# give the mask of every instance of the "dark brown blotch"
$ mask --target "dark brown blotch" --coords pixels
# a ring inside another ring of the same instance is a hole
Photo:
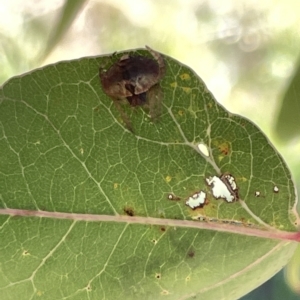
[[[123,209],[126,215],[131,216],[131,217],[135,215],[133,208],[129,207],[124,207],[124,209]]]

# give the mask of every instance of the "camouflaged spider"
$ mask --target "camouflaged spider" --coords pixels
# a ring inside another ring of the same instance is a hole
[[[157,52],[146,46],[146,48],[155,59],[143,56],[138,56],[124,55],[106,71],[100,67],[99,72],[100,80],[104,91],[113,101],[119,111],[124,122],[128,129],[132,131],[132,125],[126,113],[122,108],[121,104],[125,99],[132,107],[139,106],[144,106],[149,109],[150,117],[154,120],[160,116],[162,93],[159,86],[159,82],[165,74],[165,65],[162,56]]]

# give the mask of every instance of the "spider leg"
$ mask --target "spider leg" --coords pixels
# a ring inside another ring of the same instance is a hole
[[[122,100],[116,98],[112,98],[114,104],[120,114],[121,118],[124,123],[126,128],[131,132],[133,133],[133,127],[131,122],[128,116],[125,111],[122,107],[122,103],[124,99],[120,99]]]
[[[162,110],[162,105],[163,93],[161,88],[160,88],[159,84],[156,84],[149,89],[147,93],[147,101],[149,109],[149,113],[151,118],[154,122],[158,120],[161,114]]]
[[[166,68],[163,58],[160,53],[157,52],[152,49],[148,46],[147,45],[145,46],[147,50],[148,50],[155,59],[157,62],[159,66],[159,75],[160,73],[159,77],[160,79],[165,75],[166,69]]]

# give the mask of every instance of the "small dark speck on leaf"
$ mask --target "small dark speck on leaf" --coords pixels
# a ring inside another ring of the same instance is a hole
[[[124,211],[128,216],[134,216],[134,210],[130,207],[126,207],[125,206]]]
[[[188,255],[189,258],[193,258],[195,255],[195,251],[191,250],[189,250]]]

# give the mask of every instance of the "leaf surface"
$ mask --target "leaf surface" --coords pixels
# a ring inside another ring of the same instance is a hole
[[[272,239],[272,232],[295,232],[300,219],[295,212],[296,196],[290,173],[284,161],[260,130],[248,120],[230,113],[217,103],[202,81],[190,69],[171,58],[164,56],[167,72],[161,83],[163,94],[162,114],[157,122],[152,122],[146,110],[141,107],[133,108],[123,106],[133,124],[134,134],[126,129],[119,112],[111,100],[103,93],[99,81],[98,70],[100,65],[109,65],[124,53],[57,63],[9,80],[0,91],[0,225],[0,295],[2,299],[32,298],[55,299],[67,298],[74,299],[166,299],[188,299],[194,297],[231,299],[240,297],[269,278],[286,264],[297,244],[291,242]],[[206,178],[230,173],[235,179],[240,200],[233,203],[214,198],[211,189],[206,183]],[[193,210],[185,204],[187,199],[200,190],[205,191],[207,198],[204,207]],[[247,231],[262,232],[265,238],[248,236]],[[208,156],[199,150],[199,143],[208,149]],[[135,50],[139,55],[149,55],[145,50]],[[197,224],[205,228],[193,228]]]

